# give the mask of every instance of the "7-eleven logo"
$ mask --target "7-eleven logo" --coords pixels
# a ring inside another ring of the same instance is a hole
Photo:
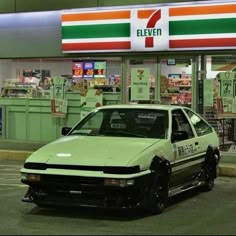
[[[148,19],[147,23],[145,28],[138,28],[136,34],[137,37],[145,37],[145,48],[153,48],[154,46],[154,39],[157,37],[162,35],[162,29],[156,27],[157,23],[161,18],[161,9],[157,10],[149,9],[151,10],[138,10],[138,18],[141,19]]]

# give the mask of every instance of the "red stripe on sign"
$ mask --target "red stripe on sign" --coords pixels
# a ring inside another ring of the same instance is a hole
[[[161,10],[156,11],[153,15],[152,15],[147,24],[147,28],[151,28],[155,27],[156,22],[161,18]]]
[[[159,10],[155,12],[151,17],[147,23],[147,28],[154,28],[158,20],[160,20],[161,16],[161,10]],[[148,47],[153,47],[154,45],[154,38],[152,37],[146,37],[145,40],[145,45],[146,49]]]
[[[81,50],[81,51],[85,50],[89,51],[96,50],[116,50],[121,49],[119,50],[126,49],[130,49],[131,47],[131,42],[129,41],[124,41],[122,42],[99,42],[81,43],[70,43],[62,44],[62,50],[65,51],[72,51]]]
[[[146,37],[145,40],[145,45],[146,49],[148,47],[153,47],[154,46],[154,42],[153,37]]]
[[[169,43],[169,48],[185,48],[204,47],[229,47],[236,46],[236,38],[214,38],[212,39],[193,39],[175,40],[170,40]]]

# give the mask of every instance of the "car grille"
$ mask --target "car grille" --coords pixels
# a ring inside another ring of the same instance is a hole
[[[76,189],[82,187],[96,187],[94,186],[100,187],[104,185],[104,181],[103,178],[82,177],[78,176],[73,176],[55,175],[43,175],[42,178],[42,182],[45,184],[54,186],[59,186],[70,189],[76,187]]]

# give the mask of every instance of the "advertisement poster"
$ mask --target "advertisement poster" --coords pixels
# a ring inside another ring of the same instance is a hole
[[[229,79],[222,79],[221,82],[221,96],[224,97],[233,97],[233,80]]]
[[[52,81],[53,87],[53,95],[52,93],[53,99],[64,99],[65,95],[65,89],[64,91],[65,83],[66,82],[64,77],[54,77]]]
[[[225,118],[230,118],[235,117],[236,107],[235,93],[235,89],[236,73],[234,72],[227,71],[225,72],[221,72],[217,75],[219,79],[218,79],[220,83],[220,98],[217,100],[221,100],[222,114],[221,117],[223,116]]]
[[[67,100],[65,100],[65,82],[66,82],[64,77],[54,77],[52,80],[53,88],[52,86],[52,90],[51,109],[51,113],[53,117],[65,117],[67,113]]]
[[[150,76],[150,70],[147,68],[132,68],[131,71],[131,100],[150,100],[150,82],[149,80]]]
[[[94,109],[94,108],[102,106],[103,98],[102,91],[97,89],[89,89],[83,94],[81,94],[81,119],[85,117],[88,113]]]
[[[208,106],[213,107],[213,101],[214,99],[213,94],[214,96],[213,89],[213,80],[211,79],[206,79],[208,80],[204,80],[204,106]]]

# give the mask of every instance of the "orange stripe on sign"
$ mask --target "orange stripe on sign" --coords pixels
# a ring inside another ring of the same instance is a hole
[[[152,10],[152,9],[148,10],[138,10],[138,18],[141,19],[148,19],[156,10],[157,9]]]
[[[62,14],[62,22],[73,21],[79,21],[96,20],[100,20],[119,19],[130,19],[130,10],[126,10],[128,11],[123,11],[105,12],[92,12],[69,14]]]
[[[228,5],[219,5],[213,6],[215,5],[207,6],[189,7],[170,8],[169,11],[169,16],[179,16],[190,15],[194,15],[213,14],[217,14],[232,13],[236,13],[236,4],[230,4]]]

